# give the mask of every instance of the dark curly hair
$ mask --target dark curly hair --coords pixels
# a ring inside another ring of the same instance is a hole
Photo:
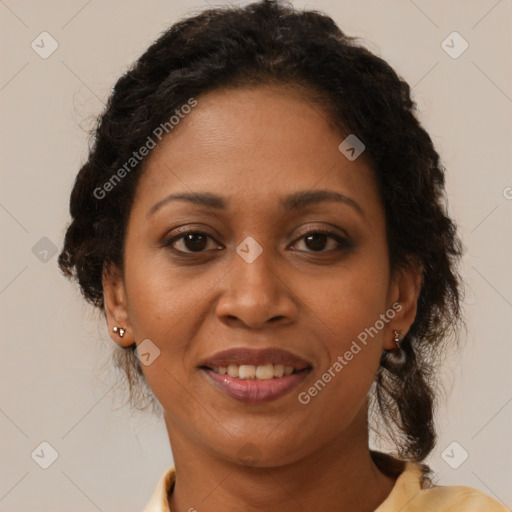
[[[416,318],[401,344],[407,356],[404,364],[398,365],[385,350],[370,394],[372,415],[395,443],[398,455],[402,460],[423,461],[434,447],[436,438],[434,424],[435,387],[434,374],[453,328],[460,323],[461,284],[456,268],[461,254],[461,245],[445,205],[444,170],[431,139],[416,117],[409,87],[384,60],[370,52],[356,38],[345,35],[330,17],[317,11],[300,11],[272,0],[267,0],[240,7],[229,6],[205,10],[175,24],[162,34],[117,82],[93,132],[88,160],[79,171],[70,198],[71,217],[58,263],[63,273],[77,281],[86,300],[104,312],[102,274],[104,267],[113,264],[122,270],[125,230],[136,188],[144,168],[144,159],[110,191],[108,200],[100,200],[95,193],[148,139],[156,128],[191,98],[217,88],[278,84],[298,89],[305,101],[314,101],[323,107],[329,120],[343,133],[354,133],[367,146],[364,155],[371,164],[384,206],[391,268],[395,271],[414,260],[424,268]],[[145,382],[138,360],[134,355],[135,344],[127,348],[117,347],[116,365],[124,371],[129,383],[130,400]],[[375,461],[384,468],[384,458],[377,452],[372,452]]]

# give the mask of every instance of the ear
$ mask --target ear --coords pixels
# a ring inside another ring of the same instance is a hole
[[[121,271],[116,266],[110,265],[104,265],[102,276],[103,292],[105,311],[109,335],[113,341],[124,347],[128,347],[134,343],[133,335],[129,320],[124,282]],[[125,330],[123,337],[113,331],[114,326]]]
[[[404,266],[396,270],[395,274],[392,279],[389,308],[390,307],[395,311],[395,315],[388,325],[388,332],[385,338],[383,348],[389,350],[395,350],[396,348],[392,331],[396,330],[401,332],[401,340],[407,334],[416,317],[418,301],[422,285],[423,267],[420,262],[411,257]]]

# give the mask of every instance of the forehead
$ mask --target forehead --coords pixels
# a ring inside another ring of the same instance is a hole
[[[283,86],[259,86],[250,88],[214,90],[197,97],[197,106],[179,122],[168,136],[161,141],[148,157],[136,197],[136,204],[155,202],[172,192],[197,192],[209,191],[232,199],[232,203],[241,202],[263,208],[277,202],[276,198],[303,189],[332,189],[344,194],[358,197],[361,202],[379,201],[371,168],[362,157],[350,162],[338,147],[346,136],[333,126],[325,109],[297,90]]]

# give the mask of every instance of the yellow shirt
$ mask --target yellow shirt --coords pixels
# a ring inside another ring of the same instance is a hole
[[[400,474],[391,492],[386,499],[374,512],[511,512],[508,508],[476,489],[465,486],[435,486],[425,489],[421,489],[420,482],[422,471],[418,464],[410,462],[406,462],[405,470]],[[168,492],[175,480],[175,467],[170,467],[162,475],[152,496],[143,512],[171,512],[168,504],[167,497]]]

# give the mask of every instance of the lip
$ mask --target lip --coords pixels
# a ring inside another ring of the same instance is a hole
[[[241,402],[253,404],[263,403],[275,400],[289,393],[301,383],[311,371],[312,364],[300,357],[286,350],[274,348],[254,349],[238,347],[219,352],[201,362],[199,367],[210,382],[228,396]],[[217,373],[212,369],[220,367],[226,367],[230,365],[255,365],[280,364],[284,366],[290,366],[294,368],[293,374],[267,380],[247,379],[241,379]]]
[[[211,369],[231,365],[248,365],[281,364],[285,366],[292,366],[297,372],[313,366],[309,362],[298,356],[286,350],[274,348],[257,349],[253,349],[242,347],[238,347],[219,352],[201,362],[199,366]]]
[[[289,393],[301,383],[309,373],[312,368],[306,368],[296,373],[278,378],[266,380],[238,379],[225,374],[219,374],[208,368],[203,367],[202,370],[210,381],[219,389],[230,397],[242,402],[250,404],[256,404],[268,402],[275,400]]]

